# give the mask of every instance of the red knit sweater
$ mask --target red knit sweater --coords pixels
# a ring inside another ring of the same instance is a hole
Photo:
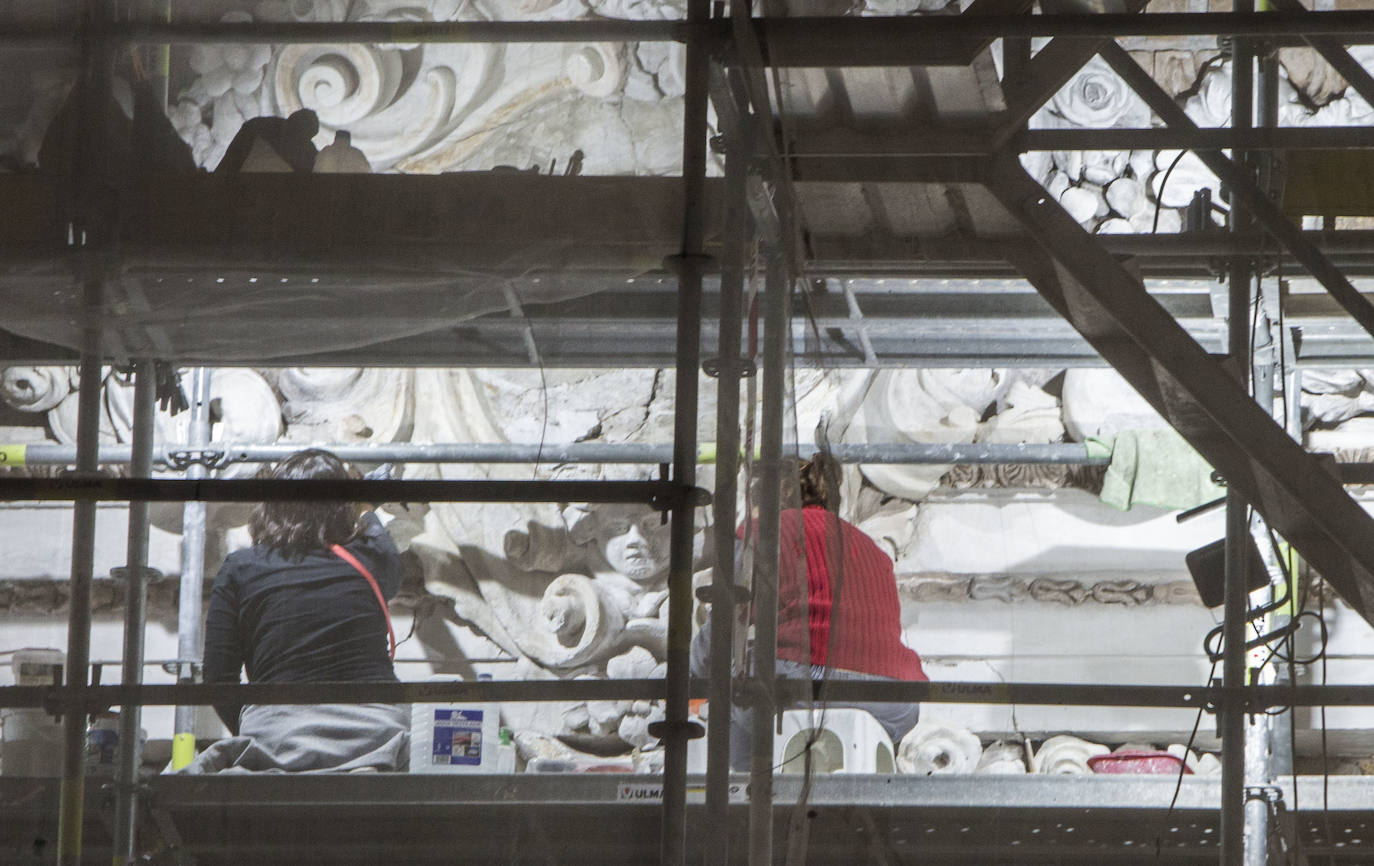
[[[787,510],[781,513],[779,583],[778,658],[910,681],[927,681],[918,654],[902,643],[899,602],[892,560],[861,530],[818,506]],[[800,571],[805,565],[806,589],[800,584]]]

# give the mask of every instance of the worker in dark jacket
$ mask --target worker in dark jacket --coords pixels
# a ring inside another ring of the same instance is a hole
[[[402,573],[398,549],[371,509],[341,502],[287,501],[259,504],[248,527],[254,546],[229,554],[216,577],[207,614],[203,672],[205,682],[236,683],[245,668],[250,683],[396,681],[389,650],[390,623],[384,600],[398,591]],[[235,738],[214,744],[189,771],[244,770],[404,770],[408,760],[409,716],[407,708],[380,704],[300,706],[218,704],[216,710]],[[350,479],[358,476],[332,453],[308,449],[281,461],[267,476],[273,479]]]

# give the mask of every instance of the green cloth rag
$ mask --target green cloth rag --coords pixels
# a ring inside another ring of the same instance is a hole
[[[1186,509],[1208,502],[1225,495],[1225,489],[1211,481],[1212,468],[1181,435],[1172,429],[1122,431],[1111,438],[1094,437],[1084,442],[1091,456],[1110,452],[1111,461],[1105,474],[1100,497],[1103,502],[1121,510],[1129,510],[1134,504],[1149,505],[1169,509]]]

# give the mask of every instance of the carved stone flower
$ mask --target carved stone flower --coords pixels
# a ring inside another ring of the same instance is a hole
[[[1116,126],[1146,126],[1150,123],[1148,110],[1141,101],[1100,58],[1095,57],[1063,88],[1057,93],[1052,102],[1053,111],[1073,125],[1091,128],[1100,128]]]

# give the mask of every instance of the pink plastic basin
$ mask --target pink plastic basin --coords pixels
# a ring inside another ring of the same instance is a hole
[[[1178,774],[1182,766],[1184,774],[1193,774],[1191,768],[1187,768],[1181,758],[1163,751],[1127,750],[1088,758],[1088,766],[1094,773],[1109,774]]]

